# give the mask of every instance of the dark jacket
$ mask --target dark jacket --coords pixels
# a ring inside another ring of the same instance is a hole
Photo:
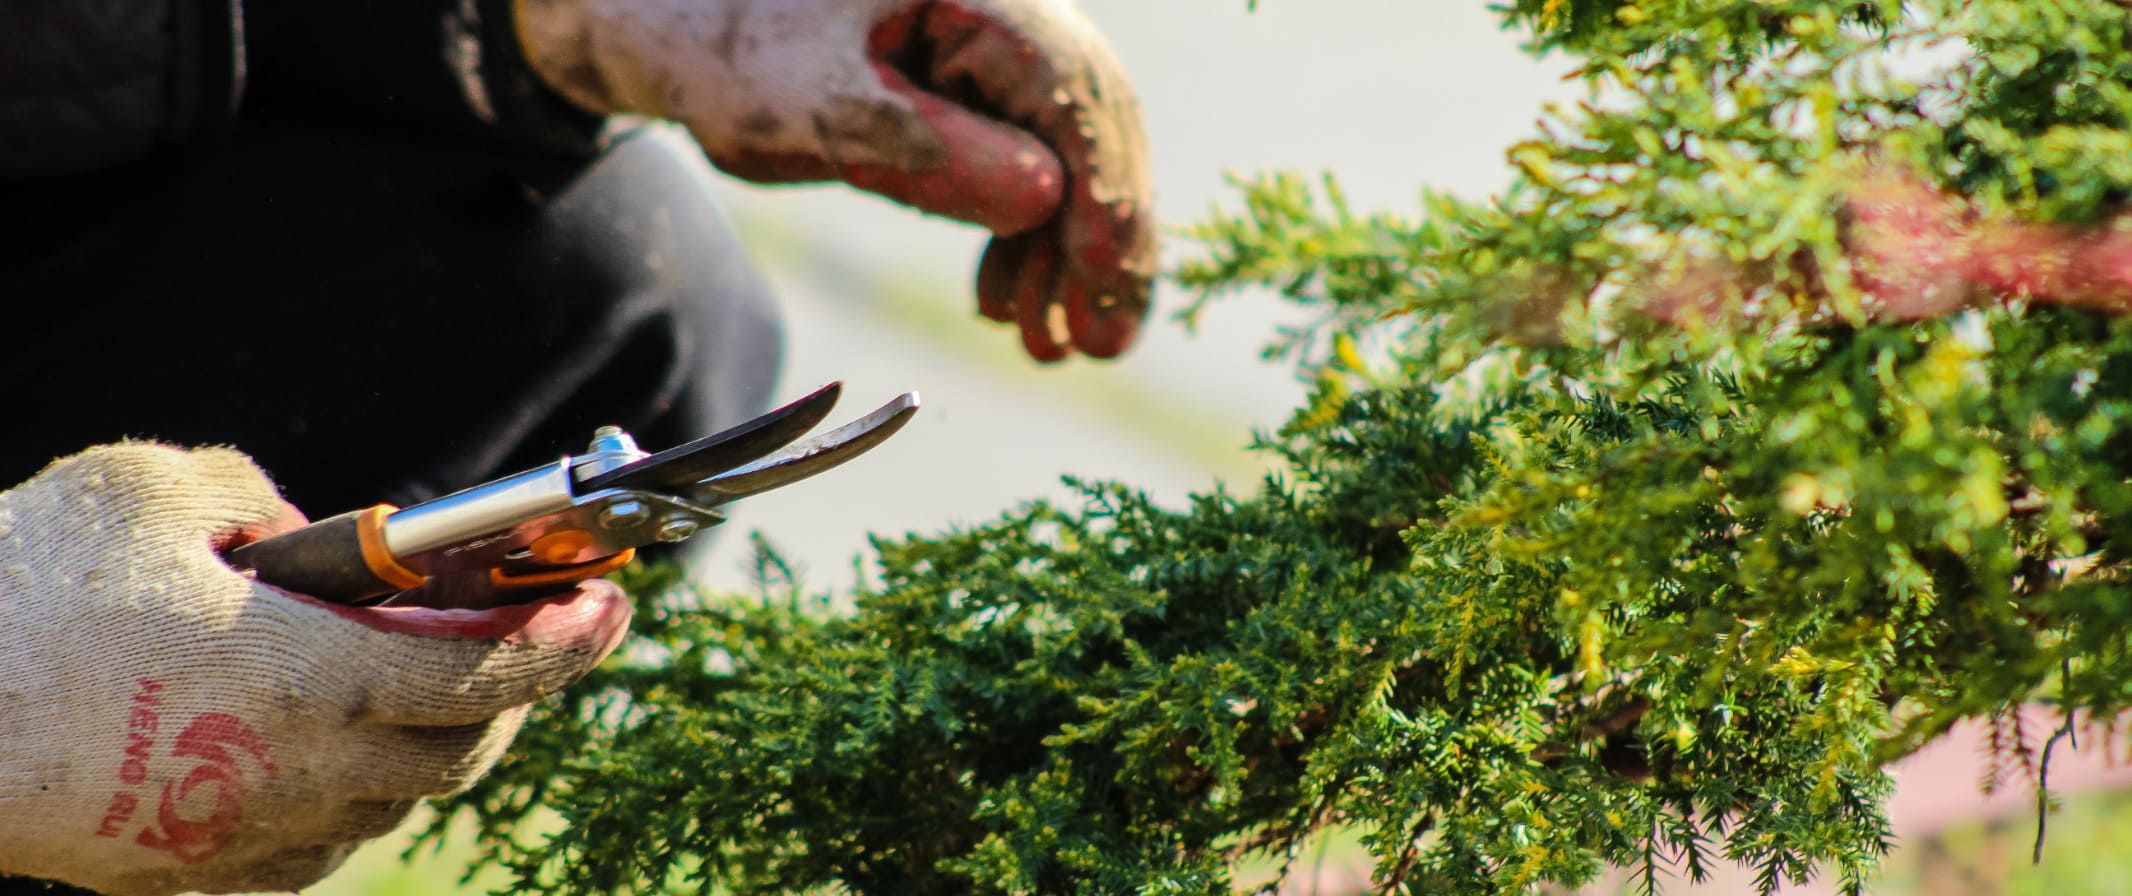
[[[140,162],[209,137],[236,116],[289,120],[352,121],[494,141],[501,147],[548,153],[588,154],[601,121],[571,106],[538,83],[517,49],[508,0],[0,0],[0,181],[25,181],[79,174]]]

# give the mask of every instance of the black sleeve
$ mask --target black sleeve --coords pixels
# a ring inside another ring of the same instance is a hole
[[[79,174],[139,161],[185,141],[225,120],[234,108],[242,48],[235,40],[235,0],[0,0],[0,182]]]
[[[571,105],[540,82],[518,48],[511,0],[243,0],[242,28],[245,57],[244,114],[278,119],[347,121],[369,119],[384,125],[446,131],[512,148],[579,155],[593,153],[603,118]]]

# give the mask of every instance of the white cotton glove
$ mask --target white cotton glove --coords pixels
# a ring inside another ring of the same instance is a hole
[[[236,452],[125,444],[69,457],[0,497],[0,641],[0,873],[59,881],[117,896],[292,889],[314,882],[336,867],[354,844],[393,829],[423,797],[460,789],[486,771],[515,734],[526,705],[580,677],[612,649],[627,628],[628,602],[609,582],[589,582],[570,594],[526,606],[481,610],[337,607],[258,585],[221,563],[217,549],[296,521],[264,476]]]
[[[926,211],[985,226],[995,233],[978,275],[979,311],[996,320],[1018,322],[1027,351],[1041,360],[1058,360],[1075,349],[1104,358],[1129,346],[1147,309],[1156,251],[1147,154],[1137,101],[1118,64],[1090,23],[1066,0],[514,0],[521,45],[538,76],[571,101],[597,113],[639,113],[687,125],[714,164],[740,177],[767,182],[840,180]]]

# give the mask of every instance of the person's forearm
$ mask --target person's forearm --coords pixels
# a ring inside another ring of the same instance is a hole
[[[510,3],[496,0],[359,0],[331,4],[304,0],[246,0],[243,21],[248,64],[245,115],[278,120],[345,120],[354,118],[487,140],[537,151],[588,154],[602,119],[555,96],[528,71],[513,36]]]

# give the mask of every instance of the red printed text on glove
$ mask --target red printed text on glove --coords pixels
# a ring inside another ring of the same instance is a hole
[[[164,737],[175,723],[166,717],[162,701],[163,684],[151,679],[139,678],[126,719],[125,745],[115,774],[121,787],[114,792],[96,832],[99,837],[121,838],[132,832],[138,845],[167,852],[185,864],[203,861],[221,852],[242,823],[250,772],[272,779],[278,772],[263,741],[244,721],[225,713],[203,713],[188,718],[173,737]]]

